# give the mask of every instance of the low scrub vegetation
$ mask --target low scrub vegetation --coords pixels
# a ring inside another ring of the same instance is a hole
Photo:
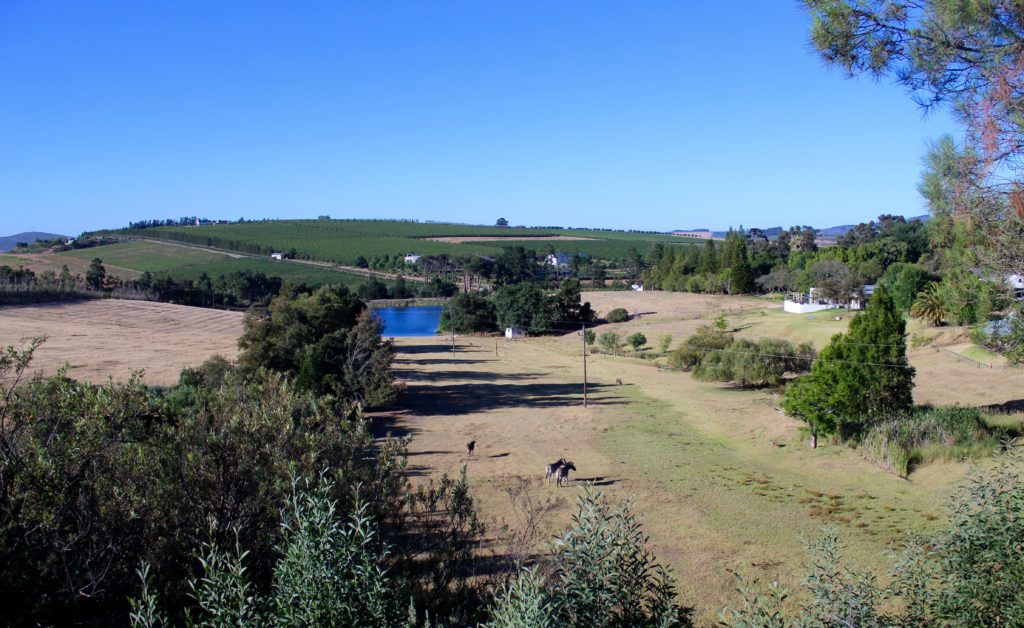
[[[723,331],[720,326],[702,326],[695,335],[691,336],[669,356],[669,364],[674,368],[691,372],[694,378],[702,381],[731,382],[743,387],[777,386],[782,384],[787,373],[798,374],[808,372],[815,355],[813,347],[807,343],[796,345],[786,340],[766,338],[755,341],[734,338],[732,334]]]
[[[859,446],[864,455],[884,468],[902,477],[908,477],[916,465],[939,460],[958,460],[976,458],[993,453],[1000,448],[999,434],[989,428],[981,412],[973,408],[952,407],[948,408],[922,408],[911,414],[875,423],[868,430]]]

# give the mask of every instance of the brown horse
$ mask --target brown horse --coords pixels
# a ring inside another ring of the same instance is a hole
[[[468,442],[466,446],[468,454],[470,456],[474,455],[475,448],[476,444],[476,440],[471,440],[473,441]]]

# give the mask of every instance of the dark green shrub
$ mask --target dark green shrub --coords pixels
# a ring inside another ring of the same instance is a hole
[[[614,308],[606,315],[606,320],[611,323],[620,323],[630,320],[630,316],[626,309],[622,308]]]

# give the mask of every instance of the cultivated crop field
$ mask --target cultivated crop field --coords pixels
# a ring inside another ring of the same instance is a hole
[[[197,366],[217,353],[231,360],[237,355],[237,340],[242,330],[242,313],[141,301],[93,300],[70,303],[26,306],[4,306],[0,312],[0,346],[14,345],[21,346],[31,337],[46,336],[46,341],[35,353],[32,368],[50,375],[67,363],[69,377],[101,384],[111,377],[118,381],[126,381],[132,370],[144,369],[144,382],[153,385],[176,384],[181,368]]]
[[[519,245],[541,251],[551,247],[566,253],[578,252],[605,258],[617,258],[625,255],[632,246],[643,253],[657,242],[678,246],[698,241],[693,239],[657,234],[578,229],[513,228],[392,221],[355,220],[280,220],[194,227],[167,227],[110,231],[105,233],[172,240],[227,250],[258,254],[295,249],[302,257],[351,265],[360,256],[368,258],[416,253],[422,255],[462,255],[473,254],[495,256],[501,253],[502,247]],[[459,237],[482,237],[501,238],[501,242],[492,240],[462,242],[438,241]],[[542,241],[543,236],[558,236],[584,239]],[[517,236],[529,239],[516,240]]]
[[[555,500],[556,512],[547,522],[548,533],[566,525],[579,485],[588,482],[614,499],[630,498],[642,516],[655,553],[675,569],[683,602],[696,605],[701,624],[713,624],[721,607],[735,600],[733,570],[797,590],[806,565],[800,535],[815,536],[823,525],[837,527],[851,559],[883,576],[890,566],[886,553],[909,534],[935,532],[947,523],[946,500],[968,468],[967,462],[925,464],[904,480],[877,467],[846,446],[825,445],[811,452],[801,434],[801,423],[776,411],[781,398],[772,390],[746,390],[693,380],[688,374],[659,370],[651,360],[593,355],[588,359],[590,404],[582,408],[580,337],[571,333],[565,337],[511,341],[482,338],[463,338],[456,354],[443,339],[401,339],[395,368],[410,387],[398,411],[379,415],[380,429],[413,434],[411,464],[417,476],[456,472],[464,462],[492,532],[513,519],[507,491],[526,487],[535,501]],[[629,322],[597,328],[627,334],[641,330],[656,347],[661,334],[673,334],[675,346],[700,325],[711,322],[721,312],[741,334],[782,335],[823,343],[849,320],[784,318],[778,304],[757,299],[668,293],[584,293],[600,313],[619,306],[644,315]],[[1015,401],[1024,387],[1023,371],[979,369],[926,348],[910,352],[918,373],[915,398],[918,403],[951,403],[952,390],[961,404],[987,406]],[[543,465],[564,456],[578,467],[573,488],[557,489],[542,482]],[[477,456],[465,456],[465,442],[477,440]],[[494,532],[494,552],[502,552],[501,534]],[[1005,424],[1020,425],[1021,415],[1007,415]]]

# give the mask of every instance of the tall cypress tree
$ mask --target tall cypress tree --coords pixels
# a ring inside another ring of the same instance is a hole
[[[734,244],[734,248],[732,254],[732,260],[729,266],[731,288],[732,294],[744,294],[753,292],[754,288],[754,274],[749,259],[746,244],[742,237],[736,236]]]
[[[913,406],[912,394],[914,369],[908,365],[905,341],[905,322],[884,287],[878,286],[866,310],[854,318],[847,333],[834,336],[830,344],[820,353],[809,374],[793,383],[787,391],[784,406],[787,412],[806,421],[816,434],[835,435],[843,440],[856,439],[873,423],[909,412]]]
[[[714,240],[708,239],[701,251],[696,271],[698,275],[703,275],[716,273],[719,267],[718,258],[718,254]]]

